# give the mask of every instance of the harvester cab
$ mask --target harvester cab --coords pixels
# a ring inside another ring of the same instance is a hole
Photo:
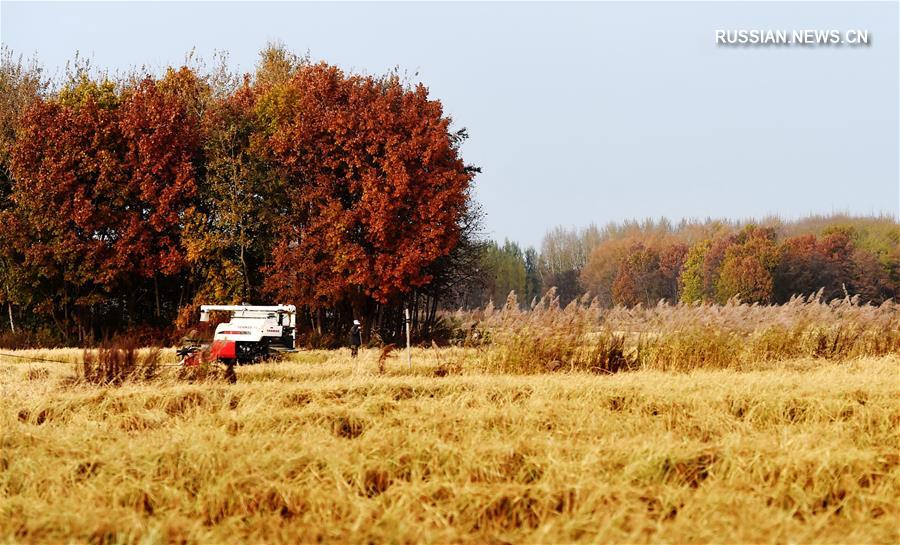
[[[210,359],[219,360],[227,364],[240,364],[253,363],[267,358],[274,352],[289,352],[295,350],[296,307],[291,305],[258,306],[244,305],[201,305],[200,310],[200,321],[209,322],[211,312],[231,312],[230,320],[217,325],[210,350]]]

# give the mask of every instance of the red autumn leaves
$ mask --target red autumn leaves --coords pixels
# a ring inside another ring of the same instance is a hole
[[[375,300],[384,304],[397,294],[430,281],[424,269],[437,258],[447,255],[458,241],[457,224],[467,208],[467,191],[471,178],[448,137],[448,119],[443,117],[440,103],[429,99],[423,86],[406,92],[395,77],[381,82],[357,76],[346,77],[336,68],[320,65],[299,73],[288,85],[293,109],[275,112],[275,128],[269,140],[274,161],[284,166],[288,180],[288,202],[295,220],[276,248],[271,269],[275,276],[286,272],[284,281],[273,280],[272,285],[282,296],[313,306],[317,301],[338,302],[358,287]]]
[[[378,78],[349,75],[330,65],[298,62],[221,89],[189,69],[169,70],[165,76],[113,83],[85,78],[34,101],[18,121],[11,162],[12,184],[7,203],[0,207],[4,223],[1,243],[31,299],[14,302],[62,314],[72,307],[75,322],[86,323],[100,305],[119,305],[127,315],[142,307],[135,292],[155,292],[156,310],[186,308],[196,299],[249,300],[271,299],[317,309],[386,303],[430,281],[429,267],[454,249],[467,208],[472,174],[459,157],[457,136],[449,131],[450,121],[422,85],[411,89],[393,76]]]
[[[117,95],[110,86],[85,80],[55,100],[37,100],[21,119],[12,160],[14,214],[18,231],[7,238],[24,257],[24,264],[35,266],[37,275],[48,278],[61,274],[64,286],[95,302],[99,293],[109,293],[135,276],[150,278],[157,274],[172,275],[184,267],[184,253],[180,247],[179,220],[196,191],[195,161],[200,137],[198,119],[189,113],[185,104],[175,94],[162,90],[160,83],[148,79]]]

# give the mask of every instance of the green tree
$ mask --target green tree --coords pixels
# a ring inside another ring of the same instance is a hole
[[[694,244],[687,253],[681,272],[679,279],[680,291],[680,300],[688,304],[705,301],[707,296],[704,286],[703,265],[712,242],[708,239],[704,239]]]
[[[526,292],[526,268],[525,257],[518,244],[505,239],[503,246],[493,242],[488,244],[485,255],[484,264],[489,276],[489,295],[495,305],[502,306],[506,301],[508,295],[513,291],[517,294],[520,304],[528,302],[522,300]]]
[[[539,257],[536,250],[530,246],[525,252],[525,284],[524,303],[529,305],[532,301],[541,296],[542,288],[539,267]]]
[[[186,234],[185,243],[195,269],[202,272],[200,288],[195,297],[200,302],[238,303],[256,301],[261,280],[257,274],[273,246],[272,238],[277,224],[276,217],[283,202],[273,170],[265,159],[265,154],[253,149],[261,130],[256,112],[256,91],[245,81],[234,93],[209,105],[204,116],[204,151],[206,170],[205,182],[201,188],[200,205],[189,218],[191,228]]]

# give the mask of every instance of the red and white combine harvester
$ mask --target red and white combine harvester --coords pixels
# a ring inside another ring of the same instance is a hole
[[[178,352],[182,357],[182,365],[198,365],[203,361],[220,361],[228,365],[253,363],[268,359],[273,353],[290,352],[295,350],[296,309],[294,305],[254,306],[248,305],[201,305],[200,310],[200,322],[209,322],[211,312],[231,312],[230,321],[217,324],[213,339],[206,357],[204,346],[192,341]]]

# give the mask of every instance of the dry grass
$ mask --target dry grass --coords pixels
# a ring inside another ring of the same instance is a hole
[[[726,305],[678,305],[660,304],[654,307],[616,308],[608,311],[588,300],[576,301],[561,310],[552,292],[528,311],[519,310],[514,293],[500,310],[490,306],[483,311],[458,314],[452,318],[460,330],[477,332],[462,343],[478,347],[484,352],[479,362],[484,371],[510,373],[538,373],[579,370],[606,373],[636,369],[687,371],[698,369],[753,370],[766,363],[801,358],[836,360],[900,354],[900,304],[889,301],[879,306],[860,305],[854,300],[841,300],[825,303],[815,296],[794,298],[790,303],[778,306],[748,305],[733,301]]]
[[[119,342],[102,345],[96,350],[85,349],[81,366],[81,375],[77,378],[90,384],[101,385],[120,385],[125,382],[138,381],[150,381],[155,379],[159,373],[161,353],[160,349],[156,348],[141,350],[132,343]]]
[[[897,543],[900,487],[898,355],[835,361],[810,357],[761,363],[756,370],[704,369],[676,373],[647,369],[613,375],[573,372],[533,375],[485,373],[489,348],[414,349],[412,369],[398,356],[380,358],[380,350],[363,350],[354,361],[347,350],[303,352],[284,362],[237,368],[237,383],[184,383],[175,371],[162,370],[157,380],[106,387],[67,383],[75,365],[0,361],[0,542],[168,543],[173,542],[433,542],[702,542]],[[66,359],[65,353],[49,352],[53,359]]]

